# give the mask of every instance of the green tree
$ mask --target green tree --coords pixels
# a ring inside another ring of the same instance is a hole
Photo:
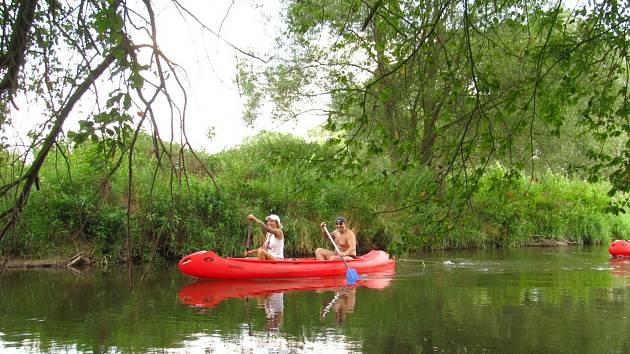
[[[333,132],[332,141],[346,148],[339,151],[349,154],[348,162],[385,154],[394,161],[394,170],[415,164],[431,166],[440,182],[449,178],[462,179],[473,187],[487,165],[496,159],[517,170],[526,168],[532,177],[542,166],[564,171],[585,165],[590,157],[591,176],[608,176],[613,186],[612,192],[628,190],[628,62],[628,10],[614,1],[596,5],[592,8],[565,9],[560,2],[537,1],[477,2],[381,0],[371,1],[312,0],[308,1],[285,1],[286,36],[279,40],[288,56],[266,65],[253,68],[244,64],[240,81],[250,99],[246,108],[256,109],[265,96],[274,102],[277,116],[299,117],[297,108],[313,97],[329,95],[327,129]],[[366,152],[357,155],[349,150]]]
[[[16,112],[26,104],[41,107],[43,111],[41,123],[31,131],[25,148],[6,153],[24,165],[22,169],[1,169],[14,171],[3,176],[0,197],[5,198],[1,212],[0,241],[17,221],[33,187],[38,187],[40,171],[51,151],[57,149],[64,157],[70,153],[67,145],[59,143],[67,129],[64,125],[70,116],[79,118],[79,129],[66,135],[76,145],[89,140],[98,144],[98,150],[105,158],[115,156],[119,159],[104,167],[104,182],[127,161],[128,188],[131,195],[132,163],[137,135],[145,129],[152,138],[154,158],[173,168],[173,176],[181,179],[187,176],[175,167],[184,166],[183,150],[191,148],[184,131],[178,145],[161,139],[155,108],[159,105],[169,111],[172,125],[184,126],[186,107],[183,70],[170,60],[157,43],[158,28],[152,2],[143,1],[132,4],[121,0],[57,1],[26,0],[3,2],[0,6],[3,21],[0,27],[0,131],[12,130],[11,121],[20,117]],[[195,17],[176,1],[170,1],[165,4],[181,11],[190,21],[196,21]],[[5,139],[3,150],[12,150]]]

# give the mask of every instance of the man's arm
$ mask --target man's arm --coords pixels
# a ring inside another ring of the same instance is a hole
[[[326,226],[327,228],[327,226],[326,222],[322,222],[320,225],[321,230],[323,239],[327,239],[328,238],[327,231]],[[334,230],[331,235],[332,238],[335,239],[335,232],[337,232],[338,231]]]

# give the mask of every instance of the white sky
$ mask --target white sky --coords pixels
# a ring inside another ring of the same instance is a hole
[[[249,1],[215,0],[211,1],[183,0],[182,5],[186,7],[202,22],[216,33],[220,33],[224,41],[207,31],[203,31],[199,25],[190,19],[185,20],[171,7],[155,7],[158,25],[158,40],[162,49],[170,59],[184,67],[188,75],[189,84],[188,93],[189,104],[186,121],[188,137],[194,147],[210,152],[214,152],[239,144],[244,138],[254,135],[263,129],[285,132],[306,137],[308,130],[322,123],[324,118],[314,116],[301,118],[300,124],[272,122],[269,117],[261,116],[256,123],[256,128],[248,127],[243,123],[242,114],[245,99],[240,97],[235,81],[236,73],[236,56],[244,57],[230,46],[226,41],[242,50],[254,53],[261,57],[268,57],[273,47],[275,38],[279,30],[278,15],[280,9],[278,1],[265,2],[265,8],[254,8]],[[208,129],[215,127],[215,136],[211,142],[207,137]],[[171,117],[162,117],[167,121]]]
[[[173,6],[171,0],[157,0],[152,3],[156,14],[158,42],[163,53],[187,72],[183,78],[188,97],[186,117],[186,128],[187,136],[193,148],[212,153],[238,145],[246,138],[254,135],[263,130],[284,132],[307,137],[308,130],[323,123],[324,117],[301,115],[300,122],[274,123],[264,111],[256,122],[256,127],[247,127],[241,118],[245,99],[240,97],[235,81],[237,56],[245,57],[226,42],[244,51],[253,53],[261,57],[267,57],[271,55],[280,24],[279,18],[280,6],[279,1],[264,1],[264,7],[255,9],[250,0],[178,0],[201,22],[215,33],[220,33],[222,39],[204,29],[187,14],[181,15]],[[12,122],[10,128],[0,134],[20,151],[31,143],[26,134],[45,118],[44,110],[36,100],[36,96],[31,98],[20,96],[15,99],[18,109],[11,112]],[[85,119],[85,113],[93,111],[94,102],[84,99],[77,105],[64,125],[64,131],[77,130],[79,119]],[[168,141],[170,136],[171,117],[167,106],[162,101],[154,106],[162,139]],[[134,39],[137,44],[146,43],[147,37]],[[215,135],[211,141],[208,137],[208,132],[213,127]],[[173,142],[181,142],[177,130]],[[171,94],[178,92],[173,85],[170,89]],[[182,100],[176,103],[181,106]],[[104,81],[101,86],[108,84]]]

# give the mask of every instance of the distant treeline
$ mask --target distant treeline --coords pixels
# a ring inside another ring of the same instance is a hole
[[[19,223],[0,243],[2,255],[55,256],[75,254],[80,251],[107,262],[126,261],[126,236],[130,235],[131,255],[135,261],[157,261],[179,258],[196,250],[213,249],[224,255],[242,255],[248,235],[247,213],[262,217],[271,213],[279,214],[285,229],[287,254],[295,256],[311,255],[316,247],[328,246],[317,227],[322,220],[331,223],[337,215],[344,215],[357,234],[361,253],[373,248],[385,249],[397,254],[413,251],[458,248],[517,247],[526,245],[568,243],[600,244],[630,235],[630,215],[607,213],[609,185],[564,178],[558,174],[542,172],[532,178],[514,170],[507,171],[499,163],[487,168],[479,179],[438,181],[433,172],[423,167],[407,166],[403,169],[391,169],[386,161],[374,161],[349,169],[347,163],[339,164],[333,147],[284,134],[262,133],[238,147],[211,155],[197,152],[198,160],[178,146],[173,147],[170,159],[163,155],[159,160],[153,153],[151,138],[143,135],[137,144],[130,167],[125,156],[121,161],[120,151],[103,151],[99,144],[85,143],[77,147],[60,148],[48,159],[39,176],[38,190],[33,191]],[[5,163],[1,173],[5,182],[21,167]],[[260,245],[262,234],[259,228],[253,227],[254,246]],[[130,170],[132,186],[128,186]]]

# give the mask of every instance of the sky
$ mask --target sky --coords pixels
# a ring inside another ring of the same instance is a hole
[[[241,97],[235,81],[237,56],[245,57],[233,47],[265,58],[271,52],[280,29],[280,1],[260,1],[264,6],[255,7],[252,0],[179,0],[197,19],[211,30],[204,30],[194,19],[175,10],[171,0],[156,0],[152,2],[156,15],[158,44],[167,57],[185,70],[184,84],[188,100],[186,116],[186,135],[194,149],[213,153],[236,146],[244,140],[263,130],[289,133],[307,138],[309,130],[322,124],[325,119],[320,116],[301,116],[300,123],[292,122],[283,123],[270,120],[270,113],[262,111],[254,127],[246,126],[242,118],[245,99]],[[31,143],[26,134],[45,119],[44,109],[36,102],[36,96],[30,97],[22,96],[15,99],[18,109],[12,111],[11,129],[1,132],[3,137],[20,152]],[[94,110],[94,98],[81,100],[63,126],[65,131],[78,129],[78,121],[85,118],[85,114]],[[163,103],[156,103],[155,110],[161,138],[166,141],[170,140],[171,117],[167,106]],[[136,44],[147,43],[147,37],[139,36],[133,39]],[[100,82],[101,92],[107,92],[107,78]],[[180,143],[179,133],[176,127],[173,142]],[[208,139],[209,129],[214,129],[214,138]],[[171,87],[171,93],[178,91]]]
[[[306,137],[310,129],[323,123],[323,118],[317,116],[303,117],[299,124],[294,122],[283,123],[272,121],[267,114],[257,118],[256,127],[247,127],[241,118],[245,99],[241,98],[235,81],[236,73],[236,55],[242,56],[232,46],[262,56],[271,51],[280,26],[278,16],[280,9],[278,1],[264,2],[264,8],[254,8],[250,1],[213,0],[209,1],[186,0],[180,2],[214,32],[219,34],[222,38],[202,29],[194,20],[188,19],[184,20],[172,6],[155,7],[158,25],[158,41],[166,55],[186,70],[190,86],[188,90],[189,106],[186,120],[187,128],[187,135],[193,146],[211,153],[238,145],[244,138],[254,135],[263,129],[284,132]],[[211,141],[206,135],[213,126],[215,134]]]

